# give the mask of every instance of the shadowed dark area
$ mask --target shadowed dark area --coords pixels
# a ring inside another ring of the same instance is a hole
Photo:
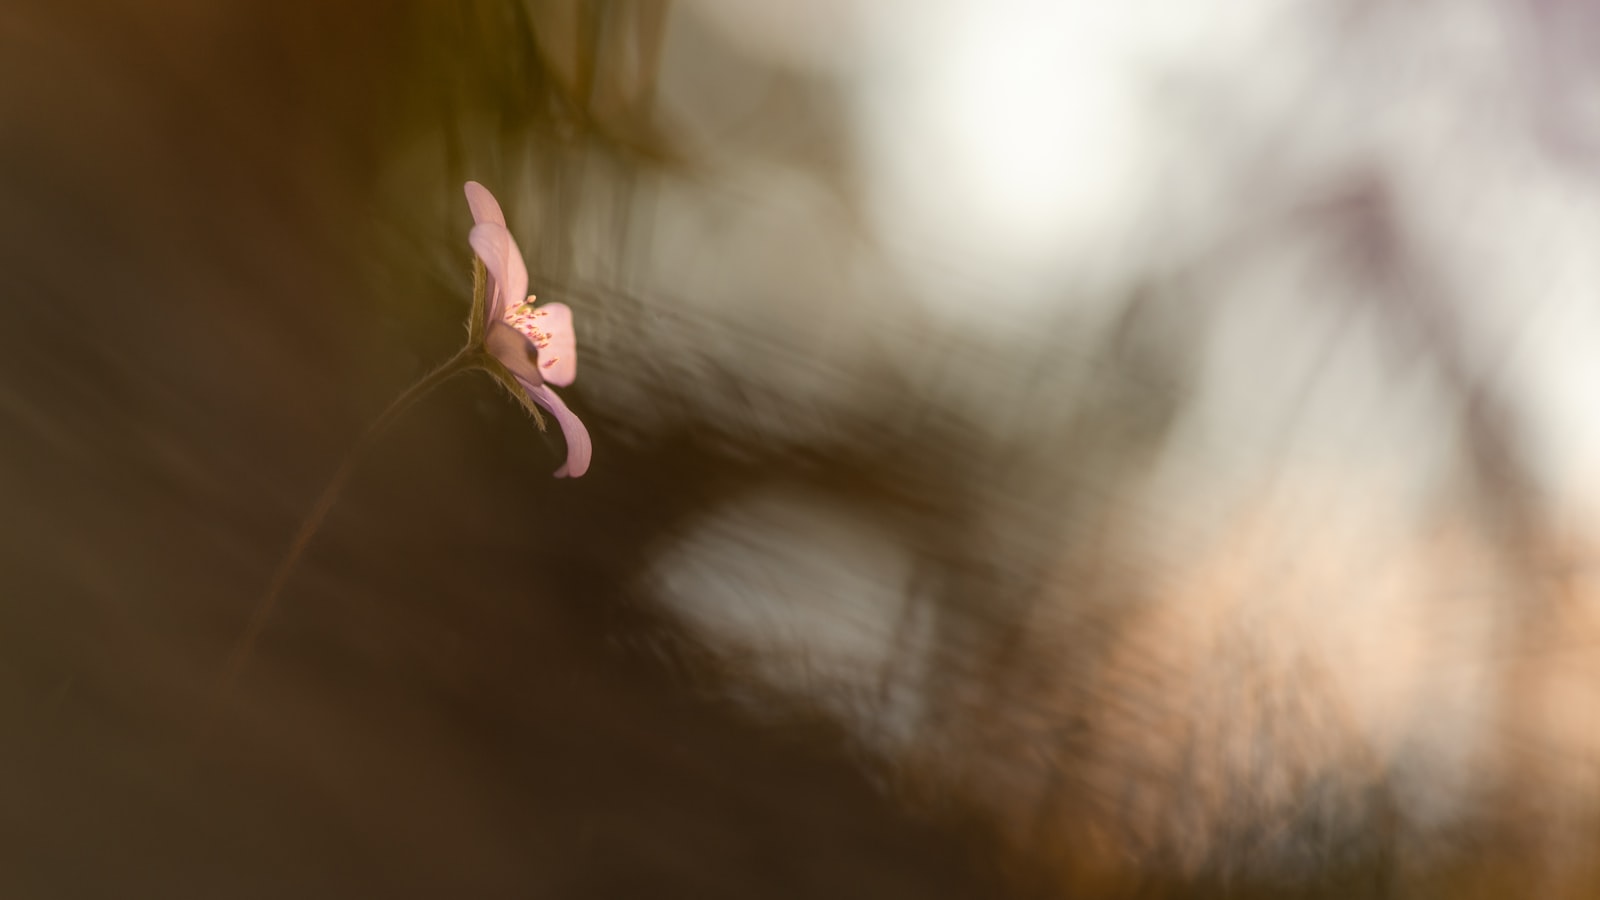
[[[364,421],[452,340],[459,326],[414,321],[365,288],[374,221],[373,178],[396,120],[414,36],[395,4],[104,4],[52,8],[28,3],[0,14],[0,196],[0,268],[4,285],[0,578],[0,767],[4,767],[0,893],[19,897],[202,896],[923,897],[987,894],[993,881],[954,833],[896,810],[824,730],[755,728],[657,659],[628,648],[660,630],[628,592],[641,549],[717,483],[690,443],[635,455],[606,444],[604,469],[579,483],[552,482],[553,450],[484,377],[461,380],[423,403],[377,445],[300,568],[234,693],[214,695],[223,660],[295,522]],[[464,207],[449,223],[465,279]]]

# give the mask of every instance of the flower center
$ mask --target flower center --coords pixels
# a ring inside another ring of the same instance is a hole
[[[551,335],[540,327],[539,320],[546,316],[546,310],[534,308],[531,296],[529,301],[507,310],[503,317],[505,322],[527,338],[541,354],[539,366],[547,370],[560,360],[553,357],[547,360],[542,357],[542,353],[548,346],[551,340]]]

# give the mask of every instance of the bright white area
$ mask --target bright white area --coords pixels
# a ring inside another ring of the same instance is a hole
[[[913,558],[892,534],[862,521],[852,508],[792,492],[768,492],[740,498],[689,531],[661,556],[654,574],[659,600],[722,658],[732,660],[770,686],[811,699],[884,749],[912,736],[922,698],[915,689],[926,661],[917,637],[928,620],[912,606]],[[752,698],[759,712],[770,700],[759,694]]]
[[[1432,477],[1450,410],[1418,411],[1439,397],[1440,386],[1383,350],[1396,328],[1366,313],[1342,331],[1340,310],[1369,304],[1371,288],[1347,277],[1351,263],[1326,246],[1303,212],[1361,181],[1386,185],[1399,240],[1458,318],[1477,373],[1509,385],[1520,431],[1553,497],[1590,515],[1600,510],[1600,262],[1600,199],[1594,167],[1561,156],[1553,137],[1596,135],[1594,72],[1561,36],[1532,34],[1541,18],[1485,0],[1353,7],[1319,0],[1218,0],[1179,6],[1146,0],[822,0],[692,0],[683,14],[734,49],[719,62],[698,43],[670,52],[663,106],[701,130],[726,179],[703,200],[657,208],[658,222],[716,220],[663,240],[663,277],[694,297],[815,345],[835,371],[855,371],[866,357],[915,356],[925,341],[898,341],[879,327],[887,299],[913,303],[981,349],[971,358],[1033,358],[1061,344],[1065,328],[1088,334],[1153,272],[1201,273],[1192,302],[1218,305],[1200,388],[1186,427],[1218,461],[1245,472],[1285,447],[1281,432],[1297,427],[1302,448],[1383,459],[1401,481]],[[751,142],[785,123],[762,118],[783,79],[799,79],[841,105],[849,194],[803,164],[765,157]],[[813,371],[776,361],[751,375],[821,405],[850,396]],[[1011,391],[1005,366],[972,366],[966,384],[1002,424],[1010,415],[995,398]],[[667,271],[685,258],[699,259],[686,279]],[[790,227],[771,228],[765,197]],[[1320,364],[1322,339],[1340,342]]]

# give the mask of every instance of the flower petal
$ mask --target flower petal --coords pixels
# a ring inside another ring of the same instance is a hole
[[[492,193],[476,181],[467,181],[464,189],[475,224],[490,223],[498,224],[505,228],[507,224],[501,208]]]
[[[547,385],[523,382],[523,386],[530,398],[553,415],[560,425],[567,444],[567,460],[554,474],[558,478],[582,476],[589,467],[592,455],[592,443],[587,429],[581,421]]]
[[[505,226],[492,222],[484,222],[475,226],[469,234],[469,242],[484,264],[491,282],[487,312],[488,322],[493,323],[501,318],[508,303],[519,302],[527,295],[528,276],[524,260],[514,240]]]
[[[539,331],[543,338],[535,344],[539,371],[544,382],[563,387],[572,384],[576,374],[576,341],[571,309],[563,303],[548,303],[537,306],[533,313]]]
[[[525,336],[501,320],[491,322],[486,341],[486,349],[521,380],[536,385],[544,382],[539,370],[530,354],[532,346]]]

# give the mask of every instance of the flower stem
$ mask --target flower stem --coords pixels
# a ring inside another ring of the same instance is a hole
[[[427,394],[455,376],[482,366],[482,353],[470,346],[416,382],[387,407],[357,440],[345,457],[302,522],[280,563],[274,571],[265,594],[256,604],[243,632],[230,652],[217,685],[218,695],[227,695],[241,673],[290,576],[336,502],[358,459],[399,416]]]

